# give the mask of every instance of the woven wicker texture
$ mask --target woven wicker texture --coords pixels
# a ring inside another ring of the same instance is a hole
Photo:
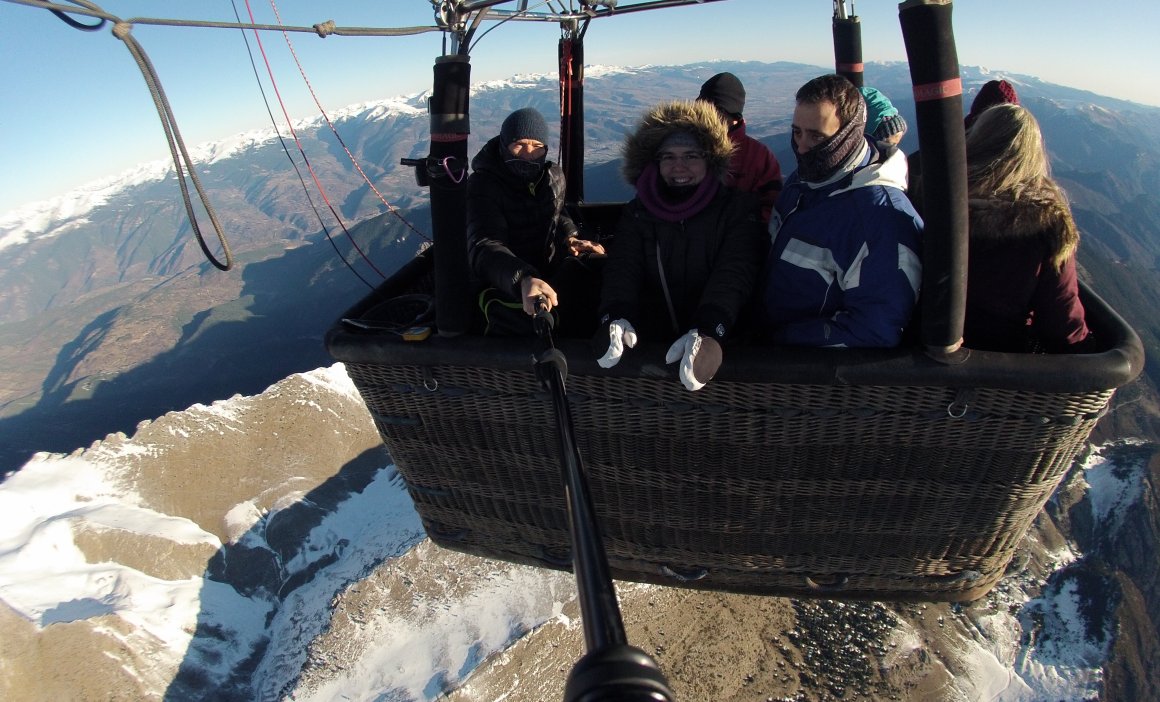
[[[575,428],[615,578],[759,594],[810,595],[897,599],[970,600],[986,592],[999,579],[1032,521],[1060,482],[1113,392],[1058,394],[976,388],[840,386],[715,382],[693,395],[669,379],[573,375],[566,382]],[[440,545],[486,556],[556,568],[569,568],[569,539],[552,405],[532,373],[476,366],[347,364],[349,370],[410,490],[430,537]]]

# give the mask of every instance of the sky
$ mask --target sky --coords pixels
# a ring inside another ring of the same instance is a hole
[[[221,681],[268,637],[269,645],[252,677],[256,699],[280,699],[306,663],[306,643],[322,635],[335,613],[330,609],[352,581],[362,580],[424,542],[421,521],[394,470],[386,465],[360,493],[352,493],[305,536],[298,552],[284,563],[287,583],[303,572],[314,571],[304,584],[289,593],[279,607],[261,592],[246,596],[230,586],[199,577],[170,579],[149,575],[120,561],[89,562],[78,540],[86,533],[117,540],[124,533],[166,555],[186,544],[221,548],[220,539],[189,519],[156,511],[141,494],[158,492],[127,477],[144,475],[137,462],[165,460],[165,449],[141,437],[113,436],[73,455],[42,453],[0,483],[0,603],[41,629],[59,622],[87,622],[109,637],[122,641],[131,665],[145,683],[158,679],[142,667],[171,672],[183,658],[211,681]],[[425,702],[441,697],[433,681],[459,682],[490,655],[549,620],[578,627],[562,610],[576,595],[571,574],[483,560],[480,570],[465,569],[443,589],[421,588],[395,608],[368,607],[358,612],[369,646],[351,640],[343,666],[320,687],[291,695],[298,700],[401,698]],[[1029,600],[1014,575],[1000,597],[1042,616],[1046,633],[1040,641],[1020,639],[1022,617],[1005,605],[977,621],[985,638],[940,639],[942,658],[957,652],[967,676],[954,681],[960,698],[1013,702],[1040,699],[1077,701],[1095,698],[1110,637],[1094,641],[1087,634],[1078,593],[1065,587]],[[1098,446],[1083,464],[1093,518],[1110,539],[1123,525],[1111,517],[1143,499],[1146,464],[1114,464]],[[260,398],[237,397],[166,416],[167,427],[196,446],[201,436],[263,428]],[[303,422],[337,404],[334,397],[357,398],[357,391],[341,363],[293,377],[274,387],[272,393],[305,392],[304,401],[293,404],[296,420]],[[239,482],[238,503],[224,518],[246,546],[264,548],[260,519],[269,524],[276,508],[262,516]],[[200,641],[200,657],[189,653],[191,636],[196,624],[216,632],[214,642]],[[902,647],[926,646],[913,628],[903,625],[892,638]],[[1066,546],[1044,555],[1060,569],[1079,555]]]
[[[170,158],[162,127],[143,77],[124,43],[114,37],[109,26],[89,33],[70,27],[42,8],[0,0],[0,22],[9,28],[0,47],[0,214],[151,161]],[[1160,2],[1122,0],[1102,6],[1079,0],[962,0],[954,5],[953,21],[960,64],[1028,75],[1109,96],[1160,107],[1160,82],[1140,79],[1156,61],[1154,28],[1160,25]],[[714,3],[622,15],[592,22],[585,39],[586,63],[612,65],[679,64],[718,59],[797,62],[832,67],[831,0],[726,0]],[[155,66],[183,137],[189,147],[271,124],[239,29],[191,28],[134,24],[132,31]],[[289,33],[290,41],[319,102],[324,110],[431,89],[433,59],[442,53],[443,34],[433,32],[403,37],[319,37],[310,33]],[[287,26],[309,26],[330,19],[342,27],[434,26],[430,0],[247,0],[211,0],[177,3],[161,0],[100,0],[99,6],[115,16],[235,22],[235,13],[263,24],[277,24],[275,9]],[[506,78],[519,73],[555,73],[558,28],[551,23],[507,23],[480,37],[472,52],[472,81]],[[906,60],[895,0],[863,0],[852,5],[861,22],[864,61]],[[320,113],[280,31],[260,33],[279,89],[293,120],[316,116]],[[252,32],[248,37],[269,98],[275,100]]]

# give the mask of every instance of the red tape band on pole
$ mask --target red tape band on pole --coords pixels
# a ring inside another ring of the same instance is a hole
[[[955,79],[920,85],[915,85],[913,89],[915,103],[938,100],[962,94],[962,83],[961,78],[953,78]]]
[[[838,63],[836,66],[837,71],[842,72],[864,72],[864,63],[858,62],[860,63]]]
[[[431,134],[431,141],[434,142],[447,143],[468,140],[468,134],[458,134],[453,133],[449,134]]]

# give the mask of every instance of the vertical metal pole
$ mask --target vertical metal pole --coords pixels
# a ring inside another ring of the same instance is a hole
[[[922,167],[923,212],[925,224],[923,239],[923,279],[921,296],[922,342],[931,356],[945,360],[961,347],[966,297],[968,237],[967,184],[964,128],[962,124],[962,85],[951,22],[952,4],[951,0],[907,0],[899,4],[900,20],[912,78]]]
[[[470,130],[469,105],[470,65],[468,55],[455,54],[437,57],[434,67],[433,93],[429,101],[430,123],[430,149],[429,166],[436,291],[436,322],[440,336],[451,337],[465,333],[469,329],[472,302],[466,245],[466,177],[468,170],[467,146]]]
[[[560,38],[559,49],[560,100],[561,117],[560,128],[561,150],[560,162],[566,178],[566,200],[569,204],[582,202],[584,198],[584,153],[585,145],[584,122],[583,79],[584,53],[582,35],[574,34]]]

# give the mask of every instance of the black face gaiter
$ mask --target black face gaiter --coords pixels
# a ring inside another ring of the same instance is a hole
[[[539,159],[534,161],[530,161],[517,158],[510,158],[505,160],[505,164],[509,171],[524,181],[531,182],[538,179],[545,165],[545,159]]]
[[[866,115],[864,103],[858,114],[837,132],[803,154],[798,152],[791,133],[791,146],[797,160],[799,179],[808,182],[822,182],[834,175],[840,166],[853,156],[865,141],[864,132]]]

